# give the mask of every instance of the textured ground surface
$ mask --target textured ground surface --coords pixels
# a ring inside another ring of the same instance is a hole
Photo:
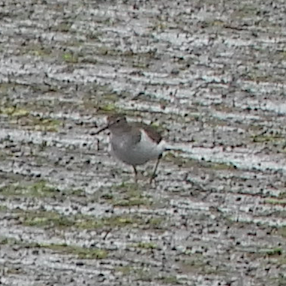
[[[261,0],[251,1],[106,1],[6,0],[0,2],[0,206],[0,284],[26,286],[59,285],[154,285],[235,286],[286,285],[286,108],[285,99],[286,37],[285,2]],[[146,165],[139,186],[133,185],[131,170],[108,156],[106,134],[92,135],[105,121],[106,113],[125,111],[131,118],[162,126],[166,139],[176,150],[164,156],[155,187],[147,184],[152,164]]]

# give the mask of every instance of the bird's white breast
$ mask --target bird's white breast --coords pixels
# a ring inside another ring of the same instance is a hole
[[[149,137],[144,130],[141,130],[141,140],[134,144],[126,134],[121,136],[115,136],[111,134],[110,142],[111,140],[112,144],[110,143],[110,148],[111,154],[127,164],[137,166],[135,165],[140,165],[145,163],[150,160],[157,159],[163,152],[166,148],[166,144],[164,140],[161,140],[158,144]]]

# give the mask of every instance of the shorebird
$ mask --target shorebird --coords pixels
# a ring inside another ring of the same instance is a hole
[[[111,132],[109,140],[109,150],[112,155],[124,163],[133,167],[135,178],[135,182],[137,182],[137,171],[136,166],[144,164],[151,160],[157,160],[154,170],[150,179],[151,184],[156,175],[156,173],[160,160],[164,151],[167,150],[166,143],[162,138],[161,134],[152,126],[139,122],[128,122],[123,114],[115,114],[107,117],[107,125],[97,131],[94,135],[96,135],[107,129]]]

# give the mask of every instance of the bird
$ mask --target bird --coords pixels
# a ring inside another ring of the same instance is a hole
[[[110,154],[129,166],[133,167],[135,183],[137,183],[137,176],[138,174],[136,166],[144,164],[151,160],[157,160],[150,181],[150,185],[155,178],[157,170],[164,151],[168,150],[165,140],[164,141],[160,133],[153,126],[140,122],[128,122],[124,114],[112,114],[107,117],[107,125],[106,125],[93,134],[96,135],[107,129],[110,129],[109,146],[109,150]]]

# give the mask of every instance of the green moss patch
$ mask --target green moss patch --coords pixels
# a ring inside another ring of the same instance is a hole
[[[97,218],[92,216],[84,215],[72,215],[67,216],[51,211],[17,211],[18,216],[19,220],[23,225],[28,226],[46,228],[52,228],[63,229],[72,228],[89,230],[105,228],[109,228],[118,227],[120,228],[129,226],[137,228],[141,226],[146,224],[142,218],[136,216],[126,215],[114,216],[102,218]]]
[[[72,245],[62,244],[58,244],[36,243],[31,243],[22,241],[19,241],[13,238],[0,237],[0,245],[11,245],[9,246],[18,245],[27,248],[49,249],[53,251],[65,254],[72,255],[73,255],[80,259],[103,259],[107,258],[108,254],[108,251],[104,249],[96,248],[89,248]]]
[[[69,245],[65,244],[44,244],[40,245],[41,248],[45,248],[53,250],[53,251],[76,256],[80,259],[103,259],[107,258],[108,254],[107,250],[103,249],[95,248],[87,248],[76,246]]]
[[[105,188],[100,191],[100,198],[98,199],[108,200],[108,202],[114,206],[121,207],[145,206],[151,206],[153,203],[152,198],[147,195],[143,193],[143,192],[137,184],[133,183],[121,183],[123,184],[113,186],[110,188]]]
[[[56,187],[43,180],[40,180],[33,183],[28,184],[30,183],[25,184],[21,183],[16,183],[4,186],[0,188],[0,196],[26,197],[40,198],[45,197],[58,197],[68,195],[81,196],[84,192],[82,189],[66,190],[61,191]]]
[[[280,199],[268,198],[264,200],[264,203],[269,204],[276,205],[280,205],[285,206],[286,204],[286,199]]]

